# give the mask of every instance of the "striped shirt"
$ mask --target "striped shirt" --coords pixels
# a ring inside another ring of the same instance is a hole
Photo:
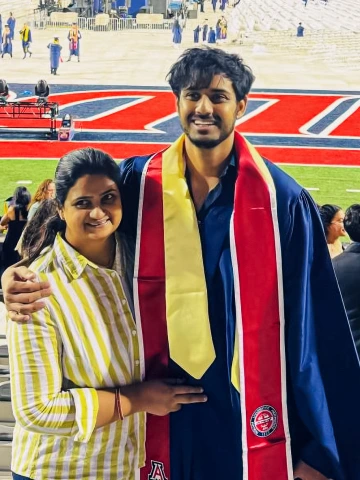
[[[46,308],[32,315],[32,320],[25,324],[8,323],[8,336],[11,376],[12,403],[16,422],[14,433],[12,457],[12,470],[18,474],[37,480],[83,479],[98,480],[133,480],[144,462],[145,413],[139,413],[97,429],[95,425],[98,411],[98,397],[95,389],[103,389],[133,383],[142,379],[143,359],[141,336],[134,321],[122,284],[119,246],[117,250],[114,269],[105,269],[94,264],[81,255],[58,235],[53,247],[47,249],[29,268],[38,274],[39,280],[50,282],[53,293],[46,301]]]

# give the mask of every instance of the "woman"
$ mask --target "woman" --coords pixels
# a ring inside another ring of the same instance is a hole
[[[30,221],[36,212],[40,205],[40,203],[46,199],[55,198],[55,185],[52,179],[46,179],[40,183],[31,201],[28,216],[28,221]]]
[[[33,258],[40,255],[29,267],[37,273],[39,280],[49,280],[53,292],[44,310],[32,315],[32,322],[23,325],[8,322],[8,336],[13,410],[16,420],[12,452],[12,467],[14,480],[32,479],[97,480],[112,478],[134,480],[136,470],[144,464],[145,411],[159,416],[178,410],[181,404],[207,401],[199,388],[171,385],[161,381],[140,382],[143,376],[143,357],[140,332],[133,319],[130,294],[131,288],[122,272],[131,271],[130,257],[126,243],[115,233],[122,219],[122,204],[118,187],[120,174],[118,166],[110,156],[98,150],[88,148],[68,153],[59,161],[55,176],[57,213],[48,219],[43,227],[43,234],[35,240],[31,250]],[[41,210],[47,203],[40,206],[33,221],[40,217]]]
[[[3,266],[6,268],[16,263],[20,260],[20,255],[14,250],[20,238],[27,221],[28,211],[28,207],[31,200],[31,193],[24,187],[17,187],[14,193],[12,203],[7,212],[2,218],[0,224],[0,230],[8,230],[7,234],[4,241],[2,254],[3,258]]]
[[[339,237],[346,236],[346,233],[344,227],[344,212],[339,206],[330,204],[325,204],[319,208],[321,218],[324,228],[329,251],[331,258],[335,257],[343,252],[343,247]]]

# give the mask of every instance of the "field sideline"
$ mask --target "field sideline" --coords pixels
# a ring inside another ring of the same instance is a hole
[[[334,203],[339,205],[345,209],[350,205],[354,203],[360,203],[360,168],[355,167],[303,166],[283,165],[279,167],[294,178],[302,185],[309,190],[315,201],[320,204],[329,203]],[[0,183],[0,205],[3,205],[5,199],[11,196],[18,185],[25,185],[33,195],[38,184],[45,178],[53,178],[57,160],[12,159],[0,159],[0,168],[1,172]],[[0,215],[3,213],[1,206]]]

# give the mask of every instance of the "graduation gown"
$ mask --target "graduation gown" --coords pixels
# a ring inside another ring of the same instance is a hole
[[[360,438],[356,410],[360,400],[360,368],[353,341],[329,255],[322,227],[316,207],[308,193],[291,178],[270,162],[265,162],[276,186],[278,220],[281,243],[285,317],[285,343],[287,374],[287,406],[291,438],[292,458],[294,466],[301,459],[328,477],[337,480],[358,480],[360,476]],[[233,322],[235,317],[233,299],[233,280],[231,275],[228,230],[232,209],[232,180],[226,176],[221,196],[211,205],[209,213],[199,222],[209,303],[209,314],[217,357],[214,363],[199,381],[190,377],[170,359],[168,375],[185,378],[186,383],[202,385],[208,396],[208,403],[199,405],[188,405],[179,412],[170,415],[170,480],[217,480],[221,478],[242,479],[240,411],[239,393],[231,387],[229,368],[234,342]],[[149,157],[135,157],[121,163],[123,215],[121,229],[132,236],[136,236],[138,203],[142,171]],[[262,238],[254,238],[254,242],[261,242]],[[224,292],[221,296],[219,284]]]

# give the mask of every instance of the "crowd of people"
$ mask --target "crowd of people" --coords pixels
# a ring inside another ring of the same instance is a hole
[[[357,414],[348,421],[348,412],[356,412],[360,401],[360,365],[327,245],[336,244],[337,226],[360,219],[354,205],[347,213],[324,205],[319,212],[309,193],[275,165],[263,157],[234,127],[244,113],[255,76],[239,56],[216,48],[203,47],[186,50],[169,70],[167,79],[174,94],[183,135],[167,148],[150,155],[133,157],[118,164],[106,153],[92,148],[78,149],[63,156],[57,165],[52,190],[56,199],[42,199],[22,238],[25,265],[9,267],[2,278],[4,297],[10,319],[7,323],[13,408],[16,421],[13,444],[12,467],[14,480],[45,478],[98,480],[108,478],[133,479],[140,468],[142,478],[181,480],[247,479],[252,480],[358,480],[360,472],[360,440]]]

